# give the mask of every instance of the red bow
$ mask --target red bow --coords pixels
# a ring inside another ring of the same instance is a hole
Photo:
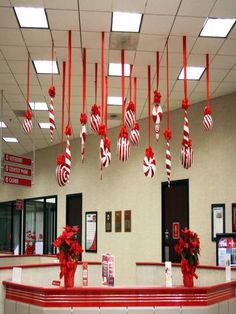
[[[80,121],[82,125],[85,125],[87,122],[87,117],[86,113],[81,113],[80,117]]]
[[[48,88],[48,93],[51,98],[54,98],[55,96],[55,92],[56,94],[55,90],[55,86],[51,85],[53,86],[50,86],[49,90]]]
[[[110,150],[110,146],[111,142],[108,137],[104,137],[104,147],[108,149],[109,150]]]
[[[25,113],[25,118],[29,120],[33,119],[32,118],[32,111],[29,109],[27,109]]]
[[[207,114],[211,115],[211,109],[210,105],[206,105],[204,109],[204,115],[208,115]]]
[[[59,154],[57,157],[57,165],[60,165],[65,163],[65,158],[64,154]]]
[[[171,140],[172,136],[172,132],[171,129],[167,128],[165,128],[164,132],[164,136],[166,140]]]
[[[122,126],[119,134],[119,138],[124,138],[128,139],[128,134],[127,127],[126,126]]]
[[[126,109],[127,111],[130,110],[134,112],[135,112],[135,106],[133,102],[131,100],[128,104]]]
[[[72,134],[72,129],[69,123],[68,123],[66,127],[65,133],[67,136],[71,136]]]
[[[151,158],[153,158],[154,157],[154,153],[152,148],[150,145],[145,151],[145,153],[146,157]]]
[[[137,120],[134,124],[133,129],[139,130],[140,128],[138,121]]]
[[[190,105],[188,98],[186,98],[182,100],[182,107],[184,110],[188,110],[188,109]]]
[[[101,124],[99,127],[99,129],[98,134],[104,137],[106,136],[106,131],[107,133],[106,126],[105,124]]]
[[[155,90],[154,93],[154,102],[155,104],[159,104],[161,100],[161,93],[159,91]]]
[[[100,117],[100,106],[99,106],[95,104],[91,107],[91,114],[94,115],[99,115]]]

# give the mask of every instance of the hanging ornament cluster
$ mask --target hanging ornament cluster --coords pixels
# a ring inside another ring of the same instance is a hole
[[[170,186],[171,166],[171,159],[170,142],[172,135],[172,133],[170,127],[170,109],[169,90],[169,68],[168,49],[168,41],[167,39],[166,48],[166,87],[167,109],[166,117],[167,121],[167,126],[164,131],[164,136],[166,140],[166,153],[165,158],[166,172],[168,184],[169,188]]]
[[[130,133],[130,141],[133,146],[138,146],[140,142],[140,133],[139,131],[140,129],[138,121],[136,119],[136,110],[137,92],[137,78],[134,78],[134,109],[135,121]],[[132,88],[131,86],[130,88]]]
[[[57,159],[56,178],[59,185],[60,186],[64,186],[69,183],[70,176],[71,170],[71,156],[70,137],[72,134],[71,122],[70,118],[71,98],[71,54],[72,46],[71,31],[69,31],[68,36],[68,120],[65,131],[66,137],[66,149],[65,154],[63,154],[63,150],[64,150],[63,146],[64,130],[64,112],[65,90],[65,80],[66,66],[64,61],[63,63],[63,67],[62,98],[62,153],[58,155]]]
[[[150,123],[151,117],[151,67],[152,66],[148,65],[148,142],[149,146],[148,147],[145,151],[145,156],[143,162],[143,171],[145,176],[149,178],[151,178],[155,175],[156,169],[156,163],[154,153],[151,144],[151,128]]]
[[[99,128],[101,124],[101,117],[100,108],[97,104],[97,83],[98,69],[98,65],[99,64],[95,63],[95,102],[93,106],[91,107],[90,120],[90,126],[92,130],[95,134],[99,134]]]
[[[31,109],[29,105],[29,101],[30,83],[30,56],[28,52],[27,72],[27,95],[26,106],[26,110],[24,119],[23,124],[23,129],[26,134],[29,134],[31,132],[32,128],[32,113]]]
[[[210,100],[210,81],[209,74],[210,76],[209,61],[209,54],[206,54],[206,105],[204,109],[204,112],[203,125],[206,130],[211,130],[213,126],[213,121],[211,113]]]
[[[51,143],[53,140],[53,135],[55,127],[55,117],[54,104],[54,100],[56,93],[56,91],[53,80],[53,72],[54,54],[54,42],[52,42],[52,68],[51,81],[51,85],[48,90],[48,93],[50,97],[50,101],[49,116],[49,121],[50,133],[50,137]]]
[[[154,103],[152,111],[152,117],[155,124],[155,137],[158,142],[160,135],[160,125],[162,118],[163,112],[160,104],[161,98],[161,94],[159,90],[158,91],[159,85],[159,79],[160,63],[159,52],[156,52],[156,89],[154,92],[154,99],[153,103]]]
[[[86,48],[84,48],[83,51],[83,82],[82,101],[82,106],[83,106],[81,115],[80,116],[81,128],[80,132],[81,144],[81,161],[84,162],[85,154],[85,143],[87,135],[86,128],[87,121],[86,108]]]
[[[124,162],[128,160],[130,153],[130,146],[128,132],[127,128],[125,124],[125,112],[124,114],[125,108],[125,83],[124,68],[125,58],[124,53],[124,49],[122,49],[121,52],[121,64],[122,74],[121,78],[122,102],[122,125],[120,130],[119,137],[117,144],[117,152],[118,158],[119,160]]]
[[[111,161],[111,155],[110,144],[111,144],[110,140],[107,135],[108,110],[108,106],[107,102],[108,96],[108,78],[105,78],[105,34],[106,33],[102,32],[102,43],[101,64],[101,94],[102,116],[102,120],[99,126],[99,130],[98,132],[101,137],[100,142],[100,147],[99,151],[100,159],[100,179],[102,179],[103,169],[104,167],[108,167],[110,165]]]
[[[184,98],[182,101],[182,107],[184,110],[184,129],[182,142],[181,157],[181,161],[184,168],[187,169],[191,167],[193,159],[192,142],[191,137],[190,139],[188,120],[188,114],[187,110],[189,109],[190,104],[187,95],[187,55],[186,40],[186,36],[183,36],[183,58],[184,78]]]

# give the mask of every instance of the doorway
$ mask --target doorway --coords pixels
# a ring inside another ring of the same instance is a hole
[[[79,234],[78,239],[81,246],[82,244],[82,193],[79,193],[75,194],[71,194],[66,196],[66,225],[73,226],[78,225],[79,227]]]
[[[174,246],[178,240],[180,235],[181,230],[189,226],[189,179],[173,181],[172,180],[169,188],[167,182],[162,182],[162,262],[169,260],[170,261],[180,263],[180,257],[174,250]]]

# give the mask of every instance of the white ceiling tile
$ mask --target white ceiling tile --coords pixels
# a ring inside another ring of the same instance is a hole
[[[183,36],[170,36],[168,42],[168,44],[169,52],[174,53],[181,53],[182,55],[183,47]],[[188,52],[191,51],[191,50],[193,46],[196,41],[197,38],[195,37],[188,37],[187,40],[187,48]]]
[[[139,41],[137,49],[139,51],[159,51],[159,52],[163,51],[166,43],[166,37],[162,36],[154,35],[140,34],[139,39]]]
[[[236,82],[236,70],[232,70],[226,75],[228,76],[226,76],[224,81],[227,82]]]
[[[181,3],[178,13],[178,15],[187,16],[198,16],[205,17],[209,16],[209,14],[215,2],[215,0],[197,0],[199,1],[193,0],[182,0]]]
[[[183,59],[182,54],[178,53],[169,53],[168,59],[169,63],[169,67],[179,67],[180,71],[183,64]],[[163,54],[162,58],[161,59],[161,66],[165,66],[166,68],[166,54]],[[187,65],[189,65],[188,58],[187,60]]]
[[[8,29],[4,28],[6,29],[0,29],[0,41],[1,45],[12,46],[23,46],[25,45],[20,31],[19,29]]]
[[[182,91],[182,98],[184,95],[184,84],[183,80],[177,80],[172,90],[174,92],[178,91]],[[198,83],[198,81],[188,81],[187,84],[188,94],[190,94],[196,87]]]
[[[100,48],[100,53],[101,55],[102,37],[102,33],[100,32],[82,32],[82,44],[83,48],[91,48],[96,49]],[[105,33],[105,49],[108,49],[109,47],[109,33]]]
[[[1,6],[4,6],[2,7],[7,6],[11,6],[11,4],[9,0],[1,0]]]
[[[1,85],[5,84],[14,85],[16,84],[15,80],[12,74],[10,73],[0,73],[0,83]]]
[[[100,71],[101,64],[100,66],[101,58],[101,51],[98,49],[87,49],[87,59],[88,59],[90,63],[98,63],[98,68],[99,70],[97,71]],[[107,52],[106,50],[105,55],[107,55],[108,51]]]
[[[228,69],[212,69],[211,66],[209,72],[210,79],[210,83],[213,82],[220,82],[225,78],[229,71]],[[202,80],[206,81],[206,74],[205,72],[202,78]]]
[[[49,25],[51,30],[74,30],[78,31],[79,29],[79,24],[78,13],[77,11],[61,10],[54,10],[48,9],[47,12],[48,19],[49,21]]]
[[[228,35],[228,38],[232,39],[236,39],[236,28],[234,24],[234,27],[233,27]]]
[[[14,73],[18,73],[25,74],[27,73],[27,61],[9,61],[8,63],[10,67],[12,72]],[[30,70],[30,71],[34,72],[33,65],[31,65]]]
[[[121,51],[119,50],[109,50],[109,54],[108,59],[109,57],[109,63],[121,63]],[[134,63],[135,52],[133,51],[125,51],[125,63],[132,64]]]
[[[174,16],[167,16],[161,15],[157,16],[155,15],[151,15],[145,14],[143,17],[143,19],[141,27],[141,34],[149,34],[164,35],[169,34],[170,31],[174,20]]]
[[[216,91],[219,92],[224,92],[225,95],[231,93],[235,92],[236,91],[235,84],[236,83],[230,82],[221,82]]]
[[[51,46],[52,40],[51,42],[51,38],[50,31],[47,29],[28,29],[24,28],[26,29],[22,29],[22,33],[27,46],[36,46],[42,48],[40,47],[47,46]]]
[[[0,14],[0,28],[5,28],[3,27],[10,28],[18,28],[18,25],[15,14],[14,13],[13,8],[3,7],[1,7]]]
[[[112,3],[112,11],[130,12],[143,13],[145,8],[146,0],[137,0],[133,1],[121,0],[113,0]]]
[[[236,56],[236,40],[234,40],[226,39],[222,47],[221,48],[218,53],[220,54],[218,55],[232,55]]]
[[[205,100],[206,94],[206,83],[203,81],[199,81],[194,90],[191,94],[191,98],[193,94],[198,93],[200,92],[205,93],[204,98]],[[210,82],[210,94],[214,92],[219,85],[219,82]]]
[[[112,11],[112,1],[110,0],[98,0],[100,1],[94,0],[80,0],[79,3],[81,12],[82,11],[104,11],[104,12],[108,11],[108,12]]]
[[[191,66],[200,66],[205,67],[206,65],[206,54],[190,54],[188,58],[188,65]],[[214,57],[214,55],[209,55],[209,60],[211,64],[211,61]]]
[[[145,12],[151,14],[158,14],[175,15],[178,9],[179,5],[181,1],[179,0],[148,0],[147,3]]]
[[[109,32],[111,28],[111,13],[105,12],[95,12],[87,11],[83,11],[80,13],[81,19],[81,29],[84,31],[93,31],[97,32],[101,31],[105,32]]]
[[[5,59],[8,60],[23,60],[23,61],[27,59],[27,51],[26,47],[20,46],[15,46],[14,48],[11,46],[1,46],[1,50],[4,55]]]
[[[0,73],[9,73],[10,71],[6,61],[2,60],[0,62]]]
[[[177,16],[174,23],[173,27],[171,31],[171,35],[179,35],[184,36],[182,35],[189,36],[198,36],[202,28],[205,21],[205,18],[197,17],[183,17]]]
[[[13,6],[24,6],[22,7],[26,6],[25,7],[29,6],[29,0],[11,0],[12,7]],[[44,0],[35,0],[33,1],[34,2],[30,1],[30,5],[33,7],[42,7],[44,6],[43,1]]]
[[[156,59],[156,53],[152,52],[137,51],[135,59],[135,66],[144,65],[155,65]]]
[[[235,18],[236,6],[236,2],[233,0],[226,0],[228,1],[222,0],[217,0],[217,1],[211,12],[211,16],[213,17],[217,17],[221,18],[225,17],[230,18]]]
[[[210,64],[210,67],[213,68],[222,68],[229,69],[233,67],[236,63],[236,61],[235,56],[228,56],[220,55],[216,55]]]
[[[194,53],[200,53],[205,54],[207,53],[212,54],[216,54],[216,53],[222,45],[224,41],[224,39],[222,38],[201,38],[199,37],[196,42],[191,52]]]
[[[67,1],[63,0],[43,0],[44,6],[47,9],[54,9],[71,10],[77,10],[78,8],[78,1],[76,0],[71,0]]]
[[[56,30],[52,30],[52,38],[53,36],[55,51],[57,48],[58,47],[67,47],[68,45],[68,31]],[[74,30],[72,33],[72,47],[81,47],[80,38],[80,32]]]

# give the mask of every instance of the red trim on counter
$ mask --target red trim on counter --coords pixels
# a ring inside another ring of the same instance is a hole
[[[227,282],[211,286],[187,288],[178,286],[172,287],[145,287],[141,286],[121,287],[79,287],[66,289],[59,287],[47,288],[20,284],[11,282],[2,281],[6,288],[6,299],[17,301],[44,307],[100,307],[145,306],[206,306],[230,299],[235,297],[235,291],[236,281]]]
[[[24,264],[10,265],[0,266],[0,271],[6,269],[12,269],[14,267],[29,268],[46,267],[56,266],[58,267],[60,265],[58,260],[57,259],[52,263],[46,263],[28,264]],[[101,262],[87,262],[87,261],[85,262],[89,264],[87,265],[101,265]],[[82,262],[79,262],[78,265],[82,265]]]
[[[136,262],[136,266],[165,266],[165,263],[161,262]],[[221,269],[225,270],[225,267],[223,266],[204,265],[198,265],[197,268],[210,269],[216,269],[221,270]],[[172,263],[172,266],[175,267],[179,267],[181,266],[180,263]],[[231,265],[231,270],[236,270],[236,267],[232,266]]]

